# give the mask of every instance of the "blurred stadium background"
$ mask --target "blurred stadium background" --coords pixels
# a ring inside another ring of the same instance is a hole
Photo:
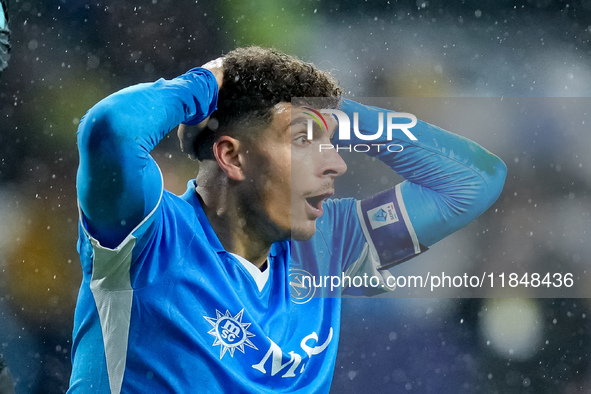
[[[589,112],[591,85],[591,0],[547,0],[317,1],[156,0],[132,2],[10,0],[10,24],[13,50],[9,66],[0,76],[0,348],[16,381],[17,393],[63,393],[67,388],[70,370],[71,332],[75,299],[81,275],[76,251],[77,223],[75,180],[77,161],[75,132],[79,121],[89,107],[108,94],[135,83],[173,77],[243,44],[272,46],[298,56],[334,73],[350,97],[470,97],[481,106],[455,123],[473,127],[460,131],[501,156],[510,167],[506,188],[496,205],[476,222],[414,261],[395,269],[412,273],[413,264],[458,267],[462,271],[483,266],[505,271],[564,270],[571,266],[590,266],[590,190],[591,175]],[[332,393],[566,393],[591,392],[589,300],[584,298],[446,299],[345,299],[343,310],[343,325]],[[179,152],[174,132],[153,153],[164,172],[167,188],[180,193],[197,168]],[[529,110],[490,114],[485,111],[489,102],[475,97],[528,97]],[[391,181],[388,174],[375,174],[369,181],[381,190]],[[405,110],[421,116],[421,106]],[[368,192],[361,185],[351,193]],[[544,296],[525,292],[524,297]],[[559,111],[574,107],[578,112]]]

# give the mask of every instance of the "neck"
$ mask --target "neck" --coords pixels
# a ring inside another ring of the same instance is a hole
[[[215,186],[209,183],[208,187],[198,185],[196,189],[199,196],[205,213],[212,227],[225,250],[241,256],[251,262],[260,269],[264,266],[273,242],[261,234],[253,224],[248,211],[242,205],[235,193],[229,193],[227,185]]]

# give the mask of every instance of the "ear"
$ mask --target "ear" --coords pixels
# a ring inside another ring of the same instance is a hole
[[[213,145],[213,152],[216,160],[219,166],[226,174],[230,179],[240,181],[245,179],[245,177],[241,160],[240,149],[240,141],[229,136],[221,136]]]

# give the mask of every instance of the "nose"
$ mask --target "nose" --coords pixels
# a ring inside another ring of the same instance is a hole
[[[334,178],[338,177],[342,175],[346,172],[347,168],[346,164],[342,158],[335,149],[329,149],[321,153],[323,156],[323,165],[320,170],[323,176],[329,176]]]

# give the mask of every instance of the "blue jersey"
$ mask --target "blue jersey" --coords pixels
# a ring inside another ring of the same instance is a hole
[[[149,152],[169,130],[181,122],[198,123],[213,111],[218,92],[210,72],[198,68],[174,80],[139,85],[114,94],[90,110],[81,123],[79,133],[80,159],[78,190],[80,205],[80,237],[78,246],[84,273],[75,316],[71,393],[222,392],[262,393],[267,392],[328,393],[336,359],[340,322],[340,299],[305,281],[309,277],[371,276],[382,279],[377,286],[343,290],[368,294],[385,291],[386,266],[410,258],[479,215],[499,196],[506,169],[500,160],[472,142],[420,122],[421,141],[392,141],[405,146],[404,154],[381,153],[376,156],[408,180],[363,202],[352,199],[327,200],[315,234],[308,242],[275,242],[268,257],[268,267],[263,273],[242,258],[225,250],[206,217],[192,181],[180,198],[162,189],[162,178]],[[342,107],[343,111],[368,112],[377,110],[347,100]],[[360,129],[371,130],[372,125],[361,120]]]

